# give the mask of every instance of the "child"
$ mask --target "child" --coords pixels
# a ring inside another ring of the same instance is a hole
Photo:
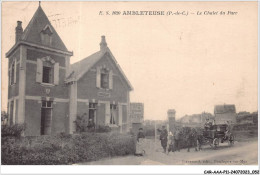
[[[173,132],[169,132],[169,140],[168,153],[169,155],[169,152],[172,152],[170,151],[174,152],[174,137],[172,133]]]

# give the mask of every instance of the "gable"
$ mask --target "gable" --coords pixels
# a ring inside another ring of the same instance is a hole
[[[119,65],[116,61],[108,47],[105,52],[103,51],[99,51],[82,60],[71,65],[71,72],[69,76],[66,81],[67,82],[73,81],[77,81],[82,77],[88,72],[92,69],[96,69],[96,65],[101,61],[106,58],[107,58],[108,61],[112,66],[118,74],[121,80],[128,88],[128,89],[132,90],[133,88],[132,86],[126,77]]]
[[[104,54],[106,55],[103,55],[99,61],[95,64],[92,67],[88,72],[86,72],[87,75],[90,70],[96,71],[97,66],[98,67],[107,68],[108,70],[112,70],[113,74],[114,79],[115,78],[118,78],[122,84],[126,89],[129,89],[129,87],[123,76],[117,67],[112,59],[109,54]]]

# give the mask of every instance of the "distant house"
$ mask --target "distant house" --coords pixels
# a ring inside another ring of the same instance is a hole
[[[182,117],[179,121],[180,122],[182,126],[187,127],[203,127],[206,121],[206,119],[209,119],[212,123],[215,118],[211,113],[203,112],[204,113],[198,114],[186,115]]]
[[[236,122],[236,115],[237,117],[235,105],[229,105],[225,104],[223,105],[216,105],[214,109],[215,119],[215,123],[218,124],[226,124],[228,120],[231,124],[237,123]]]

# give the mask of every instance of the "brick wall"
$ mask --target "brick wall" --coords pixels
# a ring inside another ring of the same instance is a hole
[[[39,83],[36,82],[36,78],[37,68],[36,59],[35,61],[34,59],[35,63],[27,63],[26,66],[26,95],[33,96],[46,96],[46,88],[50,89],[49,97],[65,98],[66,100],[68,97],[68,85],[67,87],[64,83],[65,77],[65,69],[59,69],[59,85],[51,87],[47,87],[43,86]],[[37,52],[28,50],[27,55],[28,53],[28,59],[32,60],[34,58],[41,58],[45,56],[50,56],[50,54],[38,53]],[[65,58],[54,55],[53,55],[50,57],[61,64],[60,65],[66,66],[65,65]]]
[[[94,99],[108,101],[113,101],[126,103],[127,101],[127,95],[128,91],[123,83],[120,79],[120,74],[119,72],[109,61],[107,57],[103,57],[93,68],[94,68],[98,66],[106,65],[110,70],[112,69],[115,76],[113,76],[113,89],[108,91],[107,91],[103,89],[98,89],[96,86],[96,74],[95,70],[91,70],[82,77],[78,82],[78,98],[81,99]],[[100,97],[98,96],[98,92],[105,92],[110,93],[110,97]]]

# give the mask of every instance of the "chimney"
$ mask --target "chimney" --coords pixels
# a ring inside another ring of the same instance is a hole
[[[16,41],[17,43],[20,39],[23,33],[22,22],[21,21],[17,21],[17,27],[15,28],[16,36]]]
[[[102,36],[101,37],[100,50],[103,51],[105,51],[107,47],[107,45],[106,40],[104,35]]]

